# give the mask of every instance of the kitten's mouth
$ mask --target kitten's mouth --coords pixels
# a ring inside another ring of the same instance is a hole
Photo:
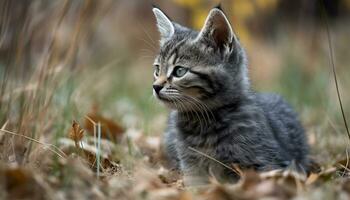
[[[184,99],[185,96],[175,89],[167,89],[166,91],[162,91],[158,93],[157,94],[154,90],[153,93],[153,94],[162,104],[171,109],[182,110],[186,110],[188,106],[187,103],[186,99]]]
[[[166,107],[172,109],[178,109],[177,104],[176,106],[175,100],[167,97],[161,96],[158,95],[157,97],[158,99],[161,103],[162,104]]]
[[[167,102],[169,103],[173,103],[178,98],[174,97],[174,95],[177,96],[179,95],[179,93],[173,89],[171,89],[169,90],[157,93],[154,91],[153,90],[153,95],[158,99],[161,101]]]
[[[168,97],[163,96],[161,95],[157,95],[157,98],[162,101],[169,102],[169,103],[174,101],[174,100]]]
[[[176,103],[174,102],[176,102],[176,98],[163,94],[159,93],[161,94],[155,94],[156,98],[167,107],[173,109],[177,109]]]

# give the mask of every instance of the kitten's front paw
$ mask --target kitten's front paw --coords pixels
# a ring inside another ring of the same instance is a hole
[[[191,187],[204,186],[209,184],[210,183],[208,178],[207,176],[191,175],[184,175],[183,179],[184,181],[184,185],[187,187]]]

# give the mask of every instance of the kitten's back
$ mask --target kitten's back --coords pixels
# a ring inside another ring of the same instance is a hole
[[[257,93],[256,98],[258,105],[262,108],[274,135],[274,136],[279,143],[282,149],[285,150],[285,154],[297,163],[299,167],[303,167],[304,169],[308,165],[306,156],[308,153],[308,148],[306,136],[305,136],[303,127],[298,119],[297,114],[293,110],[291,106],[280,96],[276,94],[268,93]]]

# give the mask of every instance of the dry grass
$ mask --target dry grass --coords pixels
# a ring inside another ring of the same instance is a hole
[[[348,143],[334,83],[329,63],[325,56],[329,50],[328,45],[304,45],[311,38],[307,31],[296,39],[286,33],[283,38],[277,39],[275,46],[260,40],[254,41],[259,45],[246,47],[251,58],[253,83],[259,90],[272,89],[286,96],[301,114],[302,120],[306,127],[313,158],[321,165],[321,171],[305,177],[288,170],[259,174],[253,171],[241,171],[238,167],[225,166],[233,170],[238,170],[242,178],[237,184],[227,185],[220,184],[213,177],[211,185],[194,188],[185,188],[180,174],[167,170],[161,151],[161,136],[166,120],[166,111],[152,99],[150,90],[151,76],[145,78],[145,74],[150,74],[151,57],[144,58],[140,51],[125,44],[131,27],[122,29],[116,25],[123,10],[118,2],[110,1],[58,1],[45,4],[40,1],[31,1],[24,3],[9,0],[0,2],[1,15],[0,20],[0,151],[0,199],[88,199],[179,199],[183,200],[198,199],[259,199],[263,198],[278,199],[328,199],[349,198],[350,192],[348,175],[349,171]],[[350,84],[347,78],[350,73],[346,67],[349,61],[346,57],[336,56],[349,49],[341,44],[346,43],[349,30],[339,25],[330,27],[334,32],[334,57],[337,62],[338,88],[342,95],[345,116],[349,116],[350,97],[346,89]],[[155,48],[152,33],[140,39]],[[321,33],[315,37],[325,42],[323,29],[316,29]],[[264,71],[263,78],[259,75],[264,64],[269,65],[269,70]],[[148,33],[146,24],[133,28]]]

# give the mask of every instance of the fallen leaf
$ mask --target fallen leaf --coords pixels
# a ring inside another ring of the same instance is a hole
[[[123,127],[113,120],[108,118],[106,118],[99,114],[95,113],[90,113],[85,120],[85,127],[88,132],[92,135],[95,133],[93,132],[97,133],[97,130],[95,130],[96,126],[97,125],[93,123],[98,123],[98,121],[101,125],[101,136],[102,138],[106,138],[115,141],[120,141],[121,137],[125,131]]]
[[[182,192],[179,197],[178,200],[192,200],[193,199],[192,195],[188,192]]]
[[[97,155],[98,150],[93,146],[84,142],[79,143],[78,151],[76,148],[73,141],[69,139],[63,138],[59,140],[59,143],[62,149],[67,155],[71,155],[74,153],[78,154],[80,158],[84,159],[87,163],[90,168],[94,170],[94,172],[96,171],[97,167]],[[120,161],[113,161],[109,158],[112,157],[110,152],[105,149],[101,148],[99,152],[100,160],[100,171],[105,173],[108,174],[112,174],[119,173],[121,170],[121,166],[117,163]]]
[[[254,187],[261,182],[261,178],[260,178],[258,173],[256,171],[252,170],[250,170],[243,172],[241,170],[241,177],[242,177],[239,182],[240,185],[241,183],[241,188],[245,190],[249,190]]]
[[[82,139],[84,135],[84,131],[80,126],[74,119],[72,125],[72,126],[69,133],[69,138],[73,140],[75,143],[76,147],[80,146],[78,144],[78,142]]]
[[[60,199],[85,199],[88,197],[92,199],[107,199],[105,195],[101,189],[104,189],[100,186],[103,186],[101,181],[97,181],[96,176],[86,164],[84,160],[78,155],[72,154],[68,158],[64,160],[60,160],[59,165],[62,176],[60,176],[61,181],[67,180],[69,177],[69,181],[64,188],[64,192]]]
[[[316,179],[317,181],[320,175],[315,173],[311,173],[307,179],[306,181],[306,185],[310,185],[314,183],[315,181],[316,183]]]
[[[100,167],[101,165],[100,170],[103,172],[107,172],[111,174],[118,173],[121,169],[120,165],[117,163],[112,161],[106,157],[102,156],[101,155]],[[88,162],[91,168],[95,169],[93,170],[97,169],[97,157],[95,152],[93,152],[83,149],[83,153],[84,157]]]
[[[171,185],[176,185],[178,180],[180,180],[181,176],[181,173],[179,171],[175,170],[169,170],[162,167],[158,170],[158,176],[162,181],[163,183]]]
[[[202,199],[211,200],[243,200],[254,199],[249,196],[243,191],[239,191],[239,188],[237,187],[230,187],[225,185],[215,184],[210,187],[202,190],[206,191],[202,194]]]
[[[150,163],[157,163],[160,159],[161,154],[160,151],[160,146],[161,142],[159,137],[144,136],[140,136],[135,142],[142,152],[148,158]]]
[[[5,181],[0,184],[4,185],[6,190],[7,196],[5,196],[9,199],[46,199],[45,194],[45,192],[43,192],[43,188],[41,186],[36,180],[31,172],[23,168],[17,167],[10,167],[4,166],[0,168],[0,173],[1,181]]]
[[[181,194],[180,193],[177,189],[173,188],[160,188],[162,189],[157,189],[149,192],[149,199],[156,200],[178,200]]]
[[[296,193],[296,190],[293,188],[288,188],[288,186],[286,185],[281,184],[277,184],[276,181],[272,180],[266,180],[257,185],[257,187],[252,191],[252,195],[253,195],[258,198],[255,199],[261,199],[262,197],[266,198],[268,197],[272,199],[273,196],[274,198],[275,199],[289,199],[293,197]]]

